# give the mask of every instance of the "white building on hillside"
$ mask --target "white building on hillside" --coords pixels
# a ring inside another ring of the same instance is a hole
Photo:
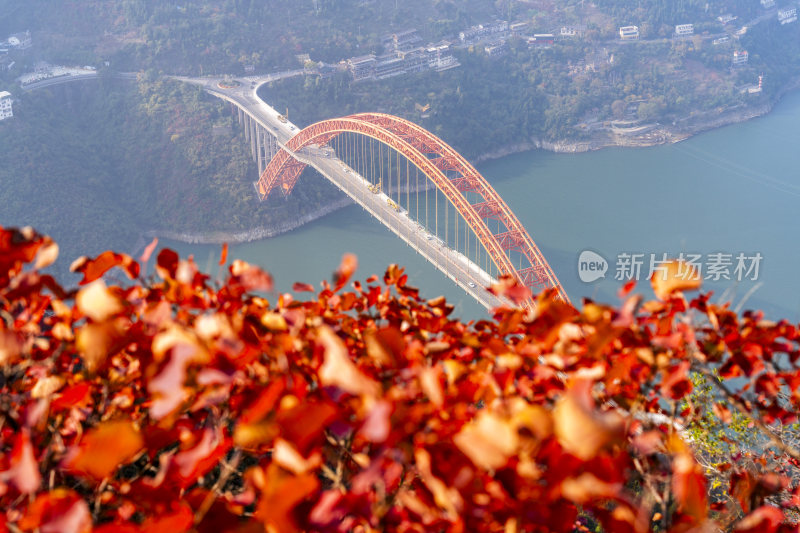
[[[619,28],[620,39],[625,40],[635,40],[639,39],[639,26],[625,26]]]
[[[740,51],[734,51],[733,56],[732,63],[734,66],[738,66],[746,64],[748,62],[749,56],[748,52],[745,49]]]
[[[778,11],[778,18],[781,24],[786,24],[791,23],[797,21],[797,8],[786,8]]]
[[[775,0],[760,0],[761,6],[767,9],[771,8],[775,6]]]
[[[13,117],[12,103],[11,94],[5,90],[0,93],[0,120],[3,120],[7,118]]]
[[[694,33],[694,29],[693,24],[683,24],[675,26],[675,34],[678,36],[682,36],[691,35]]]

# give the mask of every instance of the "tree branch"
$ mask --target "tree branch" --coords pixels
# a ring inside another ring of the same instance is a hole
[[[736,394],[729,390],[721,380],[710,370],[703,365],[695,364],[693,369],[707,377],[712,383],[735,408],[761,431],[765,434],[768,438],[777,448],[797,461],[800,461],[800,450],[788,445],[770,428],[750,411],[739,398]]]

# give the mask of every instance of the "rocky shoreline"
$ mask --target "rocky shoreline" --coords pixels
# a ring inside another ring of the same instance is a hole
[[[346,197],[324,205],[318,209],[292,220],[269,226],[261,226],[239,231],[178,232],[167,230],[150,230],[142,234],[142,238],[139,243],[148,241],[156,237],[192,244],[220,244],[226,242],[232,244],[249,242],[271,238],[286,233],[354,203]]]
[[[645,147],[680,142],[697,134],[717,128],[742,122],[765,115],[770,112],[785,94],[793,90],[800,89],[800,77],[783,89],[773,100],[757,106],[740,107],[717,113],[703,113],[687,117],[671,125],[658,125],[645,135],[628,137],[601,131],[591,139],[575,141],[566,140],[558,141],[547,141],[535,139],[490,151],[473,158],[471,162],[475,164],[535,149],[547,150],[557,153],[581,153],[613,147]],[[147,240],[157,237],[193,244],[245,243],[277,236],[291,231],[354,203],[350,198],[345,197],[295,219],[271,226],[251,228],[247,230],[229,232],[221,231],[200,232],[196,233],[165,230],[151,230],[142,235]]]

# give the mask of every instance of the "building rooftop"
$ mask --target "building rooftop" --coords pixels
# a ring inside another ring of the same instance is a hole
[[[10,97],[11,95],[12,94],[7,91],[1,91],[0,94],[0,99],[7,97]]]

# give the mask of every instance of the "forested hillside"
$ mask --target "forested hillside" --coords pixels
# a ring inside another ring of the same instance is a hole
[[[0,224],[33,224],[55,235],[67,250],[134,246],[143,232],[162,229],[179,232],[239,231],[302,218],[338,193],[320,180],[308,179],[288,200],[274,199],[265,205],[256,205],[251,184],[257,173],[229,109],[197,90],[164,81],[167,74],[244,74],[246,66],[258,73],[300,67],[297,55],[308,54],[313,61],[340,65],[339,72],[328,78],[312,75],[265,87],[263,95],[279,109],[289,108],[293,121],[302,127],[322,118],[373,110],[393,113],[421,124],[473,159],[540,142],[571,149],[578,144],[604,146],[619,142],[610,132],[614,120],[678,130],[645,142],[667,142],[714,123],[723,112],[744,118],[766,110],[800,76],[800,23],[783,26],[755,0],[651,2],[620,0],[579,1],[451,0],[220,0],[141,0],[64,2],[0,0],[0,38],[30,28],[34,44],[30,49],[11,52],[15,67],[0,73],[0,90],[10,89],[15,96],[15,118],[0,125],[0,141],[6,150],[0,156],[0,198],[5,204]],[[415,28],[424,44],[447,38],[461,66],[444,72],[427,71],[375,81],[354,82],[340,61],[352,56],[383,52],[381,38],[389,32]],[[38,62],[97,66],[103,77],[113,71],[139,72],[138,83],[101,81],[25,94],[15,80],[20,74],[32,71]],[[458,31],[497,19],[527,23],[525,32],[558,32],[565,24],[583,28],[580,37],[558,38],[552,47],[530,46],[524,33],[509,37],[502,54],[489,55],[483,42],[459,46]],[[638,24],[642,40],[620,44],[618,26]],[[675,24],[695,23],[695,35],[682,39],[673,38]],[[747,49],[750,62],[732,69],[732,53]],[[727,13],[739,18],[724,27],[716,18]],[[763,92],[749,92],[763,74]],[[744,32],[739,26],[762,18]],[[714,45],[719,34],[729,39]]]
[[[112,246],[131,251],[140,241],[142,234],[151,230],[190,231],[239,231],[272,224],[287,218],[287,212],[302,214],[313,209],[320,203],[319,194],[338,194],[319,180],[307,179],[308,183],[287,201],[277,198],[267,204],[258,204],[251,185],[257,174],[246,144],[228,107],[190,86],[144,77],[138,83],[110,80],[69,84],[28,94],[15,105],[16,119],[0,122],[0,199],[2,224],[35,224],[58,236],[63,250],[60,272],[80,253],[94,253]]]

